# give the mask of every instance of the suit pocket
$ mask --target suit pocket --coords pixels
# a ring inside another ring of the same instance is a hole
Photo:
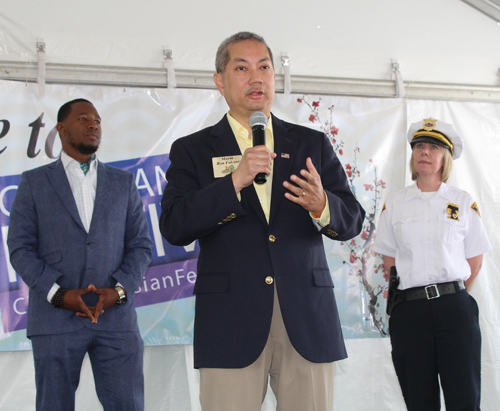
[[[194,294],[211,293],[218,293],[227,292],[229,288],[229,273],[225,272],[219,272],[217,273],[199,274],[196,280],[194,290]]]
[[[330,270],[326,268],[313,268],[313,272],[312,270],[314,284],[318,287],[330,287],[334,288],[334,284],[330,273]]]
[[[45,263],[46,264],[50,266],[61,261],[62,259],[62,255],[61,251],[57,251],[50,253],[43,256],[42,255],[42,259]]]

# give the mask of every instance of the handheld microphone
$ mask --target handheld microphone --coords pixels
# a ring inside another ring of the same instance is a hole
[[[267,118],[265,114],[261,112],[254,112],[250,117],[249,124],[252,130],[252,140],[253,146],[262,145],[266,144],[265,130],[267,123]],[[265,173],[259,173],[254,177],[254,182],[258,184],[263,184],[267,181],[267,177]]]

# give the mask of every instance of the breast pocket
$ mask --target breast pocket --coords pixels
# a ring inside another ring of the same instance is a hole
[[[420,238],[422,238],[421,233],[423,229],[423,219],[416,216],[395,216],[392,223],[396,239],[399,244],[407,245],[412,243],[416,241]]]
[[[439,235],[442,242],[446,244],[453,244],[463,242],[465,237],[465,217],[458,220],[449,218],[447,214],[440,214],[438,221]]]

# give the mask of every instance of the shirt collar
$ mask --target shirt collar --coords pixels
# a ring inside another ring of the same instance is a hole
[[[80,169],[80,163],[76,160],[71,157],[63,150],[61,152],[60,158],[65,170],[70,166],[73,164],[77,165]],[[96,166],[97,168],[97,158],[95,153],[94,153],[91,158],[89,162],[90,170],[95,169]]]
[[[416,198],[420,198],[422,193],[415,182],[412,186],[409,186],[404,200],[405,202],[410,201]],[[446,183],[442,182],[441,183],[436,195],[442,197],[446,199],[451,199],[449,186]]]
[[[248,130],[243,126],[227,112],[227,117],[229,124],[236,138],[239,138],[243,140],[250,146],[252,146],[251,138],[249,136]],[[272,119],[272,115],[270,114],[266,127],[270,132],[273,136]]]

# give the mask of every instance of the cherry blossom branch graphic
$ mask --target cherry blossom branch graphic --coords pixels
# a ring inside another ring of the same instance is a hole
[[[362,232],[359,236],[347,242],[339,243],[349,249],[349,261],[343,261],[350,269],[349,275],[355,275],[359,280],[368,296],[367,307],[370,320],[374,329],[378,331],[382,337],[389,335],[385,329],[386,320],[385,309],[385,302],[381,305],[378,299],[387,300],[389,278],[380,257],[371,250],[376,236],[376,217],[379,213],[380,191],[386,188],[384,181],[378,179],[376,162],[370,158],[369,165],[373,172],[373,178],[370,184],[363,184],[364,191],[373,192],[373,197],[371,198],[370,211],[366,214]],[[337,156],[344,156],[344,142],[338,139],[339,129],[333,125],[333,115],[334,105],[328,107],[328,119],[323,122],[320,117],[320,100],[310,103],[303,97],[296,100],[302,104],[308,106],[311,112],[308,120],[312,123],[319,123],[321,129],[330,140]],[[358,156],[360,149],[357,145],[354,149],[354,157],[352,163],[348,163],[344,166],[350,188],[356,198],[357,191],[356,180],[362,176],[361,171],[358,166]]]

